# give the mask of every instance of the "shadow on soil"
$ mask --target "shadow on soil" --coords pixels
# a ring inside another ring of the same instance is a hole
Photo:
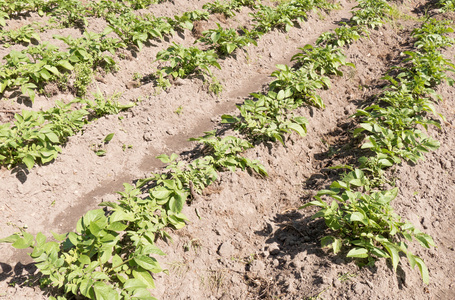
[[[40,287],[40,281],[41,275],[38,271],[34,263],[24,264],[20,262],[13,266],[6,263],[0,262],[1,271],[0,274],[0,281],[6,281],[9,286],[14,287],[22,287],[26,286],[31,287]]]

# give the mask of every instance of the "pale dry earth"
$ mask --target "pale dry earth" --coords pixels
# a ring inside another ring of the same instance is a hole
[[[261,160],[270,175],[264,178],[243,172],[221,172],[219,180],[205,191],[201,198],[185,207],[184,212],[190,220],[184,229],[172,232],[174,243],[157,242],[167,255],[159,258],[161,265],[169,270],[169,276],[163,273],[156,275],[156,289],[151,293],[159,299],[304,299],[312,297],[323,299],[455,299],[455,253],[454,248],[455,178],[452,170],[455,166],[455,93],[452,87],[443,84],[438,90],[444,100],[435,106],[446,118],[441,130],[432,128],[429,132],[441,142],[441,147],[416,165],[402,164],[389,173],[401,192],[393,204],[397,212],[434,238],[438,248],[430,249],[412,248],[426,263],[430,272],[430,285],[424,285],[417,270],[411,270],[404,257],[397,273],[393,272],[391,264],[384,260],[378,261],[375,267],[359,269],[355,262],[320,249],[319,240],[326,230],[322,221],[310,219],[315,210],[298,210],[299,206],[309,201],[317,191],[328,186],[338,175],[326,167],[356,161],[351,131],[355,124],[349,116],[372,96],[380,92],[381,78],[390,67],[400,62],[400,52],[413,46],[409,35],[416,22],[397,19],[358,41],[345,50],[346,58],[357,65],[355,69],[344,68],[344,77],[332,79],[332,88],[319,92],[327,106],[325,110],[302,108],[295,112],[309,118],[308,135],[303,138],[293,133],[286,141],[286,146],[276,143],[263,143],[244,153],[248,157]],[[312,13],[308,20],[286,33],[276,30],[262,37],[257,47],[251,46],[220,62],[222,69],[213,71],[225,89],[219,96],[208,93],[200,79],[186,79],[166,92],[157,93],[151,82],[136,88],[129,85],[135,72],[146,76],[156,69],[155,55],[174,41],[189,46],[196,38],[189,32],[180,33],[165,41],[149,45],[129,59],[120,60],[118,73],[108,74],[91,86],[89,94],[99,91],[108,95],[121,91],[121,102],[136,102],[137,106],[117,116],[104,117],[87,125],[82,133],[70,138],[61,155],[53,162],[27,171],[22,167],[0,170],[0,237],[5,237],[24,227],[31,233],[54,231],[60,233],[74,230],[76,222],[86,211],[96,208],[101,201],[113,201],[124,184],[160,171],[163,166],[154,156],[175,153],[187,160],[197,154],[196,144],[186,141],[213,129],[227,129],[220,124],[221,114],[236,114],[235,105],[241,103],[250,93],[265,90],[276,64],[288,62],[301,46],[314,42],[321,33],[336,28],[338,22],[348,20],[354,3],[340,1],[344,8],[330,13]],[[36,284],[37,272],[25,251],[14,250],[10,245],[0,244],[0,299],[47,299],[49,295]],[[39,96],[33,105],[26,100],[8,96],[0,102],[1,111],[51,107],[56,99],[71,100],[74,95],[58,92],[51,97]],[[175,1],[151,7],[154,14],[167,16],[202,7],[207,1]],[[222,21],[224,26],[249,25],[247,8],[231,20],[213,16],[206,28]],[[91,145],[99,143],[108,133],[115,133],[114,139],[108,144],[106,157],[95,156]],[[424,1],[404,1],[399,9],[415,17],[421,15]],[[58,29],[43,33],[40,38],[64,46],[52,38],[53,34],[80,36],[78,29]],[[34,15],[7,23],[12,27],[42,19]],[[88,28],[93,31],[101,32],[106,24],[94,18]],[[454,59],[455,49],[445,49],[444,56]],[[0,113],[3,123],[12,116],[7,113]],[[7,54],[10,49],[0,49],[1,57]],[[122,145],[133,145],[124,150]],[[175,113],[180,106],[182,114]],[[235,134],[228,129],[226,135]]]

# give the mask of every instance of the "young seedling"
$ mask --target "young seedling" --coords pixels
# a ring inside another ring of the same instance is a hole
[[[107,152],[105,148],[106,145],[111,141],[114,136],[114,133],[110,133],[103,139],[102,143],[95,145],[97,144],[93,144],[92,147],[93,150],[97,156],[105,156]]]

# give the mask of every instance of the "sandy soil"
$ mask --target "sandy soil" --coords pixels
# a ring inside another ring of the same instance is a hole
[[[445,101],[436,104],[437,111],[445,116],[447,121],[440,129],[431,128],[429,133],[441,142],[441,147],[416,165],[402,164],[389,171],[400,191],[393,205],[397,212],[434,238],[438,248],[428,250],[416,247],[414,252],[425,260],[430,272],[430,285],[424,285],[417,270],[412,270],[404,258],[396,274],[387,260],[378,261],[375,267],[359,269],[354,261],[321,249],[319,241],[326,229],[323,221],[310,219],[315,210],[297,210],[319,190],[328,186],[338,175],[326,167],[356,161],[355,154],[344,145],[353,145],[351,130],[356,124],[348,117],[373,95],[379,93],[383,76],[390,67],[399,62],[401,51],[413,46],[409,33],[418,23],[412,20],[396,19],[345,49],[346,58],[357,65],[355,69],[346,68],[343,77],[332,79],[332,88],[319,91],[327,109],[302,108],[295,112],[309,119],[308,134],[305,138],[293,134],[288,137],[285,147],[278,143],[261,143],[244,155],[261,161],[270,175],[265,179],[242,172],[222,172],[218,181],[204,191],[200,199],[185,207],[184,212],[190,220],[185,228],[172,232],[173,244],[158,240],[158,245],[167,255],[159,259],[162,266],[169,269],[169,275],[162,273],[156,276],[156,289],[151,293],[159,299],[305,299],[311,297],[323,299],[455,299],[455,233],[455,175],[451,172],[455,166],[455,90],[443,84],[437,89]],[[88,95],[99,90],[107,95],[121,91],[121,102],[137,101],[137,106],[119,115],[104,117],[87,125],[83,132],[71,138],[55,161],[28,171],[24,168],[0,169],[0,237],[5,237],[24,227],[32,234],[54,231],[60,233],[74,230],[77,220],[88,210],[95,209],[100,202],[116,200],[123,183],[143,178],[161,170],[163,166],[155,155],[176,153],[188,160],[198,149],[187,138],[200,136],[205,131],[224,128],[220,122],[222,114],[237,114],[235,105],[243,102],[251,92],[261,92],[272,79],[269,75],[279,63],[288,63],[299,47],[314,43],[319,34],[336,28],[339,22],[348,20],[354,3],[339,1],[343,8],[327,14],[313,12],[307,21],[287,32],[272,31],[261,38],[257,47],[251,46],[220,62],[222,69],[213,71],[225,89],[219,96],[208,93],[199,79],[186,79],[166,92],[157,93],[151,82],[134,88],[129,84],[136,72],[146,76],[158,67],[153,61],[157,52],[175,41],[189,47],[196,39],[188,30],[164,41],[149,45],[129,59],[119,60],[120,71],[91,84]],[[50,295],[37,284],[38,273],[26,251],[16,250],[9,245],[0,244],[0,299],[46,299]],[[51,97],[37,96],[34,104],[9,94],[0,102],[0,121],[5,122],[11,118],[11,111],[51,107],[56,99],[71,100],[75,95],[59,92]],[[158,15],[168,16],[198,8],[208,1],[176,1],[152,6],[149,10]],[[249,25],[249,9],[245,8],[232,19],[223,19],[213,15],[204,27],[209,28],[222,19],[224,26]],[[398,9],[414,17],[422,16],[424,1],[405,1]],[[41,33],[41,39],[62,46],[61,42],[51,38],[53,34],[80,36],[78,29],[57,29]],[[115,133],[115,138],[108,144],[106,157],[97,157],[90,146],[98,143],[109,133]],[[45,20],[34,14],[20,19],[7,21],[7,28],[13,28],[35,21]],[[105,25],[102,20],[92,19],[88,30],[101,32]],[[24,46],[17,45],[7,49],[0,47],[0,56]],[[445,57],[454,58],[454,48],[444,50]]]

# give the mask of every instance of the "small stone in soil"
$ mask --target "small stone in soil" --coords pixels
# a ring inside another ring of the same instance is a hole
[[[228,258],[232,256],[235,250],[234,246],[230,243],[229,242],[225,242],[220,245],[218,252],[219,255],[223,257]]]
[[[256,260],[252,262],[250,266],[250,271],[257,274],[257,275],[261,277],[265,277],[265,271],[266,267],[263,261],[259,260]]]
[[[272,243],[271,245],[270,243],[268,250],[271,256],[272,255],[277,255],[280,251],[279,247],[277,243]]]

